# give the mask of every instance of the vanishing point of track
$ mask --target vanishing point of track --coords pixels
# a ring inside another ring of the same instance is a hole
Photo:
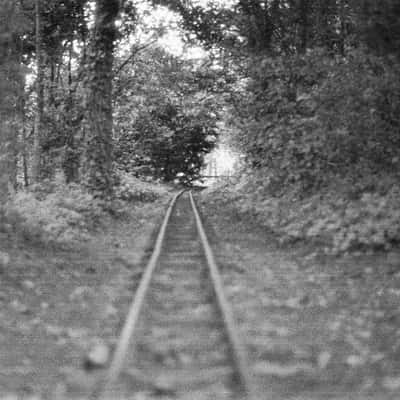
[[[127,370],[133,375],[157,379],[162,375],[167,384],[164,390],[168,393],[170,382],[173,381],[173,388],[179,390],[183,393],[208,392],[210,398],[220,398],[255,399],[255,393],[244,347],[240,339],[231,309],[226,299],[220,275],[196,205],[191,192],[183,191],[174,197],[168,208],[156,240],[152,254],[136,291],[105,377],[92,393],[91,399],[114,398],[115,393],[123,393],[127,396],[130,390],[136,390],[122,383]]]

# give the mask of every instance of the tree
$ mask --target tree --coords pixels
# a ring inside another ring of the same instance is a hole
[[[115,150],[116,163],[118,167],[138,175],[148,175],[166,181],[172,181],[179,177],[181,181],[190,182],[198,177],[204,161],[204,155],[211,151],[216,141],[218,116],[220,106],[218,97],[204,88],[207,71],[209,81],[214,83],[216,76],[208,69],[198,66],[187,60],[181,60],[154,46],[137,55],[135,62],[131,62],[126,70],[122,71],[116,81],[115,98],[116,145]]]
[[[189,183],[199,178],[200,171],[203,166],[204,156],[212,150],[216,142],[217,132],[212,120],[208,115],[204,115],[204,110],[197,110],[196,115],[185,112],[183,107],[167,103],[162,106],[158,105],[156,109],[149,113],[143,112],[136,120],[133,129],[134,137],[132,134],[129,139],[135,143],[136,147],[135,152],[128,154],[121,152],[121,156],[133,158],[136,162],[133,169],[139,172],[144,169],[149,175],[167,182],[171,182],[178,178],[182,183]],[[124,145],[126,141],[122,140],[118,143]],[[118,148],[123,150],[122,146]]]
[[[40,180],[42,173],[42,148],[44,132],[43,131],[44,126],[43,121],[44,115],[44,69],[42,43],[42,29],[41,12],[42,14],[41,0],[35,0],[35,24],[36,28],[35,33],[35,41],[36,63],[37,74],[36,79],[36,104],[34,128],[34,138],[32,172],[32,178],[36,183]]]
[[[399,64],[392,55],[399,55],[400,31],[399,26],[400,5],[394,0],[379,1],[373,0],[282,0],[239,0],[235,6],[224,7],[215,3],[203,7],[179,0],[164,2],[182,15],[185,27],[195,33],[197,39],[211,48],[219,48],[224,57],[224,65],[236,72],[236,85],[231,85],[231,95],[225,97],[231,113],[230,120],[236,129],[235,143],[247,157],[247,161],[253,169],[262,171],[277,188],[297,187],[304,191],[317,190],[333,181],[331,173],[337,178],[353,182],[379,171],[397,170],[398,150],[398,77]],[[219,23],[225,15],[230,15],[223,24]]]
[[[88,58],[88,75],[86,79],[87,86],[85,146],[84,164],[82,170],[87,187],[102,196],[108,197],[112,195],[112,150],[113,146],[112,135],[113,128],[112,105],[112,86],[115,42],[117,38],[117,29],[115,23],[120,10],[120,0],[97,0],[96,5],[95,18]]]
[[[19,47],[21,34],[24,22],[21,18],[17,5],[12,1],[6,0],[2,0],[0,10],[0,90],[1,94],[0,99],[0,203],[6,199],[9,192],[16,189],[17,159],[17,153],[19,121],[18,106],[24,83],[23,72],[21,66]]]

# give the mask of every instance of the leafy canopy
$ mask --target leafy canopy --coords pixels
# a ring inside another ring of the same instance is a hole
[[[130,69],[123,71],[117,81],[116,88],[115,118],[116,126],[116,144],[115,155],[119,167],[140,175],[149,175],[165,181],[172,181],[177,178],[186,184],[198,178],[204,161],[204,155],[213,149],[217,136],[218,105],[216,96],[208,93],[202,88],[204,71],[191,61],[179,59],[154,46],[139,55]]]

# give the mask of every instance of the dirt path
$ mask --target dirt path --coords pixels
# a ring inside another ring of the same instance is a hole
[[[400,388],[400,254],[338,258],[323,258],[305,254],[303,249],[280,249],[268,235],[224,209],[215,205],[205,204],[203,210],[210,231],[214,231],[213,240],[229,296],[242,329],[242,334],[247,344],[259,385],[263,388],[267,399],[344,399],[369,399],[380,400],[397,399]]]
[[[7,251],[11,259],[9,265],[0,271],[0,320],[0,399],[78,398],[84,395],[97,377],[95,373],[88,373],[85,363],[86,354],[99,344],[112,349],[118,334],[133,292],[141,273],[141,261],[164,212],[166,199],[158,202],[136,207],[128,218],[116,221],[111,219],[105,224],[107,228],[98,233],[91,241],[80,248],[64,251],[33,247],[8,241],[6,237],[1,238],[0,250]]]

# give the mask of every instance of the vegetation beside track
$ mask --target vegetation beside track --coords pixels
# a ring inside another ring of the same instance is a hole
[[[337,186],[316,194],[305,197],[299,197],[297,193],[287,190],[279,195],[273,195],[269,192],[262,173],[258,174],[243,174],[238,179],[218,183],[204,191],[204,201],[221,205],[231,210],[232,214],[244,220],[252,220],[266,231],[274,234],[276,239],[283,245],[304,244],[313,245],[318,252],[336,255],[348,252],[365,252],[369,254],[376,251],[396,250],[400,241],[400,211],[398,207],[400,199],[400,189],[397,183],[384,188],[382,192],[378,190],[364,191],[361,195],[355,197],[347,190]]]
[[[37,245],[64,247],[73,247],[79,244],[88,241],[96,230],[106,226],[110,218],[121,219],[130,213],[132,208],[137,209],[141,204],[154,202],[167,196],[169,187],[139,180],[128,174],[120,172],[116,176],[114,188],[115,196],[112,200],[108,201],[97,198],[81,186],[73,183],[67,184],[61,174],[51,181],[46,181],[19,192],[12,196],[2,210],[2,223],[0,229],[11,238],[15,240],[21,239]],[[144,214],[141,218],[147,218]]]

